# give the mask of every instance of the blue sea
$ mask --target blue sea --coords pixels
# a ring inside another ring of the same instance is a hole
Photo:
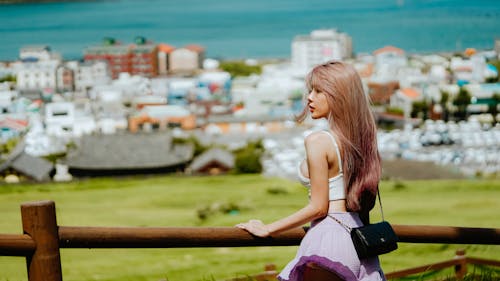
[[[65,59],[81,59],[85,47],[102,43],[104,37],[111,37],[125,44],[132,43],[136,36],[142,36],[155,43],[165,43],[178,47],[188,44],[198,44],[204,46],[208,57],[219,58],[289,58],[291,42],[297,34],[307,34],[314,29],[334,28],[351,35],[355,53],[371,52],[386,45],[393,45],[410,52],[460,51],[470,47],[480,49],[493,49],[495,38],[500,38],[500,0],[310,0],[252,0],[248,1],[226,0],[117,0],[113,1],[89,1],[0,5],[0,60],[16,60],[20,47],[27,45],[49,45],[53,50],[62,54]]]

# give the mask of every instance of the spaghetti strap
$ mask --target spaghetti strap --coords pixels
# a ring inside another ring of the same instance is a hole
[[[329,135],[332,140],[333,143],[336,150],[337,156],[338,157],[339,173],[341,173],[343,172],[342,167],[342,162],[340,152],[340,150],[337,143],[335,138],[331,132],[325,130],[322,132],[324,132]]]

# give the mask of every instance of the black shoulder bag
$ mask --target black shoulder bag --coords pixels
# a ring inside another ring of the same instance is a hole
[[[379,189],[377,190],[382,218],[381,222],[376,223],[354,228],[348,226],[336,218],[330,215],[329,216],[345,228],[350,234],[359,259],[376,256],[390,252],[398,248],[397,244],[398,238],[391,226],[384,218]]]

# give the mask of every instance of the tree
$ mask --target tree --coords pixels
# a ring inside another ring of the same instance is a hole
[[[262,140],[258,140],[254,142],[249,142],[246,147],[235,151],[235,173],[239,174],[240,173],[261,173],[263,168],[261,162],[261,157],[264,151],[264,146],[263,148]]]
[[[10,154],[10,153],[17,145],[19,141],[19,138],[10,138],[5,142],[1,144],[0,145],[0,154],[6,154],[4,155]]]
[[[423,101],[414,101],[412,104],[412,110],[410,114],[411,117],[414,118],[420,117],[425,120],[426,119],[428,119],[429,113],[429,105],[427,101],[425,100],[421,100]]]
[[[495,126],[497,122],[496,118],[498,114],[498,106],[500,102],[500,93],[494,93],[492,97],[492,102],[493,103],[489,104],[488,111],[493,117],[493,126]]]
[[[467,107],[471,102],[471,95],[467,89],[463,87],[460,87],[458,94],[453,101],[453,104],[458,107],[457,108],[456,117],[460,120],[464,120],[466,119],[467,111]]]
[[[499,81],[499,77],[498,75],[495,77],[488,77],[485,79],[485,83],[494,83],[498,81]]]
[[[448,104],[450,98],[450,94],[449,93],[445,91],[441,91],[441,98],[439,102],[439,103],[441,106],[443,111],[442,112],[442,118],[444,121],[448,121],[449,117],[449,113]]]
[[[0,83],[7,82],[16,82],[16,76],[8,74],[8,75],[1,77],[0,78]]]
[[[500,73],[499,75],[498,73],[496,77],[491,77],[487,78],[485,82],[488,83],[500,82]],[[500,71],[500,60],[494,60],[496,61],[491,61],[488,63],[492,65],[498,70],[496,71]]]

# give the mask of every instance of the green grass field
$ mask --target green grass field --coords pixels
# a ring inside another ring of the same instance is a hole
[[[22,234],[20,203],[37,200],[52,200],[56,202],[58,224],[65,226],[231,226],[251,218],[259,218],[266,222],[283,217],[306,204],[307,198],[306,190],[297,183],[283,179],[271,179],[256,175],[205,177],[159,176],[91,179],[61,184],[52,183],[40,185],[0,185],[0,233]],[[61,249],[63,280],[167,280],[172,281],[221,280],[261,272],[265,264],[274,262],[280,270],[294,255],[297,249],[293,247],[206,248],[200,249]],[[382,182],[381,190],[386,218],[392,224],[439,225],[500,228],[500,180],[435,180],[427,181]],[[472,245],[410,244],[401,242],[397,251],[381,256],[382,266],[385,272],[436,262],[452,258],[457,248],[466,248],[467,255],[500,260],[500,246]],[[0,257],[0,281],[27,280],[25,259],[20,257]],[[234,204],[240,212],[205,212],[208,218],[202,221],[197,215],[200,210],[219,210]],[[378,204],[372,214],[373,222],[379,218]]]

